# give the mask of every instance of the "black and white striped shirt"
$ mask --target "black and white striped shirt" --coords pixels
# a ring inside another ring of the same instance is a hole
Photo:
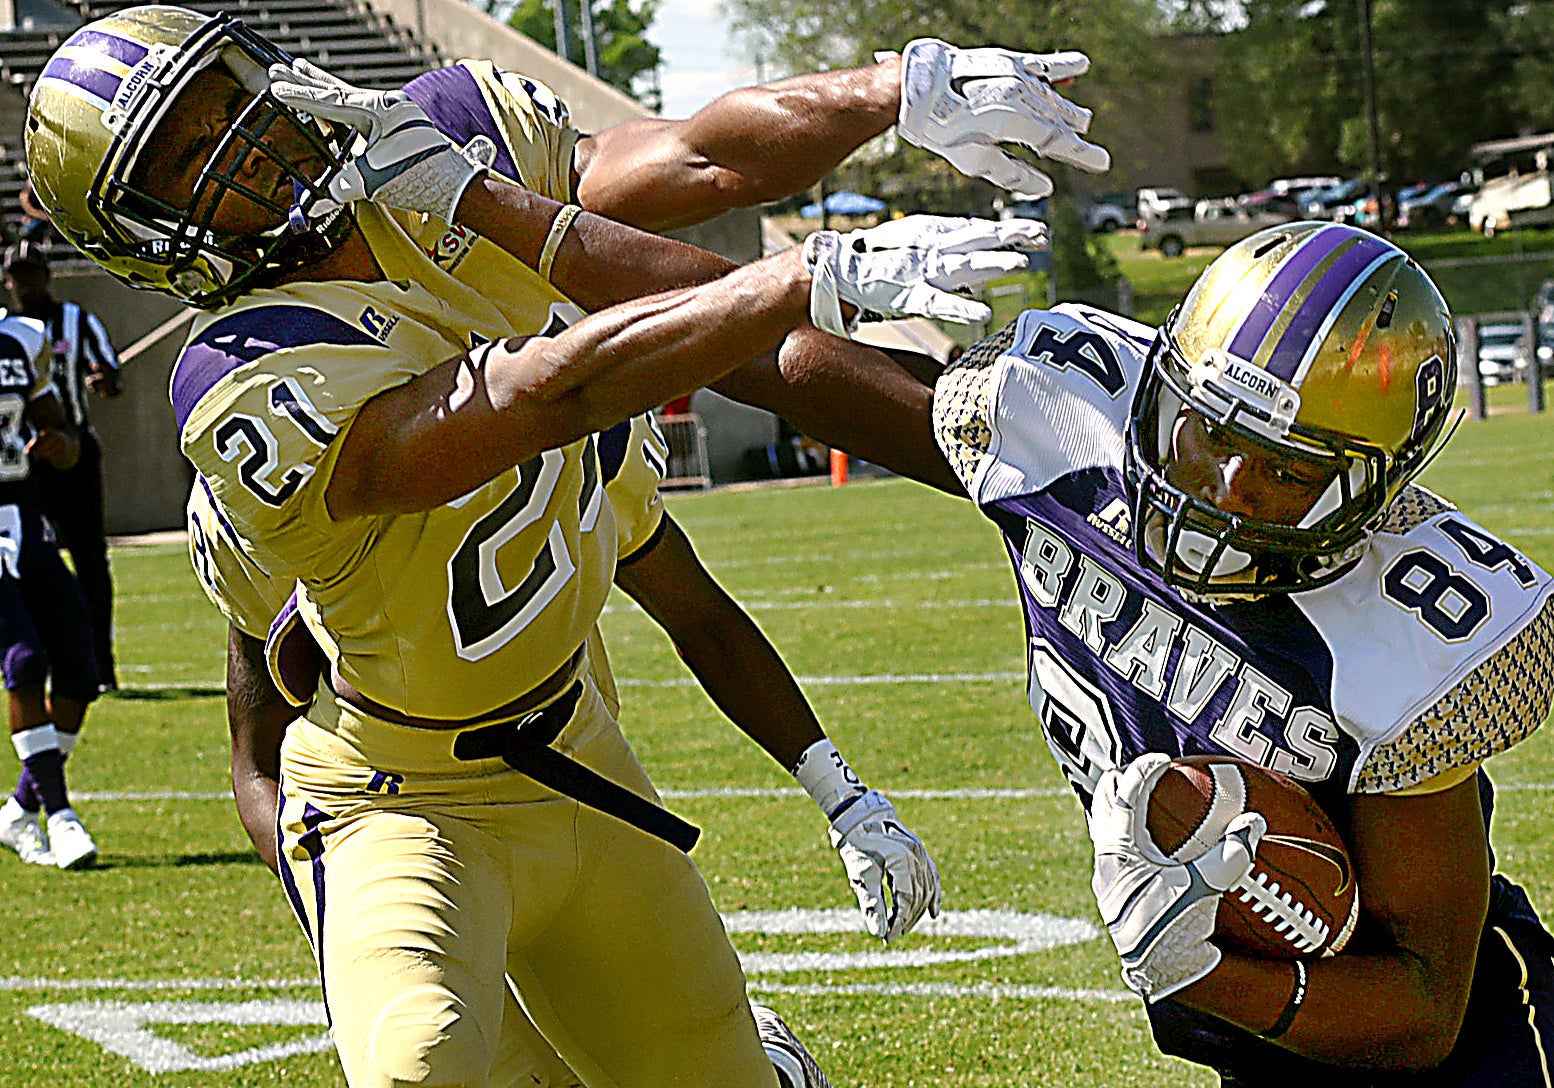
[[[53,382],[72,424],[81,429],[89,428],[86,378],[96,370],[119,370],[120,362],[104,325],[97,316],[76,303],[67,301],[61,303],[46,324],[54,355]]]

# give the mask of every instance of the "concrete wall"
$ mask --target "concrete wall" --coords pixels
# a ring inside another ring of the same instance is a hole
[[[172,364],[187,328],[182,327],[126,364],[123,396],[109,401],[93,395],[88,408],[104,448],[105,514],[109,533],[129,533],[181,527],[184,523],[184,505],[193,473],[177,448],[177,433],[166,391]],[[56,297],[81,303],[103,319],[116,346],[122,351],[184,309],[172,299],[152,292],[131,290],[94,267],[56,267],[53,278]]]

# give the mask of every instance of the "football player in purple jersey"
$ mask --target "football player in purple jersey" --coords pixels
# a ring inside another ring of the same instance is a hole
[[[43,323],[19,316],[0,317],[0,649],[8,692],[11,739],[22,767],[15,789],[0,808],[0,842],[28,863],[80,869],[94,862],[98,849],[70,804],[63,767],[78,737],[87,706],[98,692],[87,607],[79,586],[46,534],[31,458],[68,470],[79,456],[80,441],[51,385],[49,344]]]
[[[44,461],[35,466],[45,512],[71,556],[71,564],[89,607],[101,691],[117,690],[112,637],[113,590],[104,523],[102,448],[89,412],[88,393],[109,399],[120,396],[123,388],[122,368],[106,328],[99,316],[75,302],[56,299],[51,291],[51,274],[47,259],[35,243],[22,242],[5,253],[4,283],[16,301],[19,314],[44,322],[54,353],[54,386],[82,446],[79,458],[70,471],[57,471]]]
[[[1547,716],[1554,693],[1554,580],[1523,554],[1414,481],[1445,440],[1458,363],[1452,316],[1428,274],[1392,242],[1329,223],[1294,223],[1258,232],[1215,259],[1160,329],[1080,304],[1031,311],[968,349],[937,381],[930,415],[914,405],[874,403],[873,414],[895,434],[934,438],[976,506],[1002,530],[1026,619],[1029,700],[1049,749],[1085,808],[1096,855],[1092,885],[1127,982],[1145,1001],[1162,1050],[1215,1068],[1226,1085],[1546,1087],[1554,1061],[1554,942],[1523,890],[1496,870],[1488,834],[1494,792],[1482,764],[1533,733]],[[1172,756],[1235,755],[1299,779],[1345,832],[1359,889],[1358,926],[1343,953],[1309,962],[1251,958],[1219,949],[1212,940],[1218,901],[1246,879],[1264,827],[1227,811],[1198,834],[1219,841],[1204,854],[1167,857],[1147,843],[1146,799]]]

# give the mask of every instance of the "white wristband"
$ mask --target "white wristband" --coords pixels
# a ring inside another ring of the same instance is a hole
[[[863,795],[868,790],[828,738],[823,738],[806,749],[793,769],[792,774],[829,820],[833,818],[847,802]]]

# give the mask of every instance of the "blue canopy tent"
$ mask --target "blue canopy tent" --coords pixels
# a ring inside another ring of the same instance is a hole
[[[887,206],[885,202],[850,190],[842,190],[825,195],[825,209],[827,213],[835,215],[865,215],[884,211]],[[818,202],[803,206],[800,213],[803,218],[812,219],[821,217],[821,205]]]

